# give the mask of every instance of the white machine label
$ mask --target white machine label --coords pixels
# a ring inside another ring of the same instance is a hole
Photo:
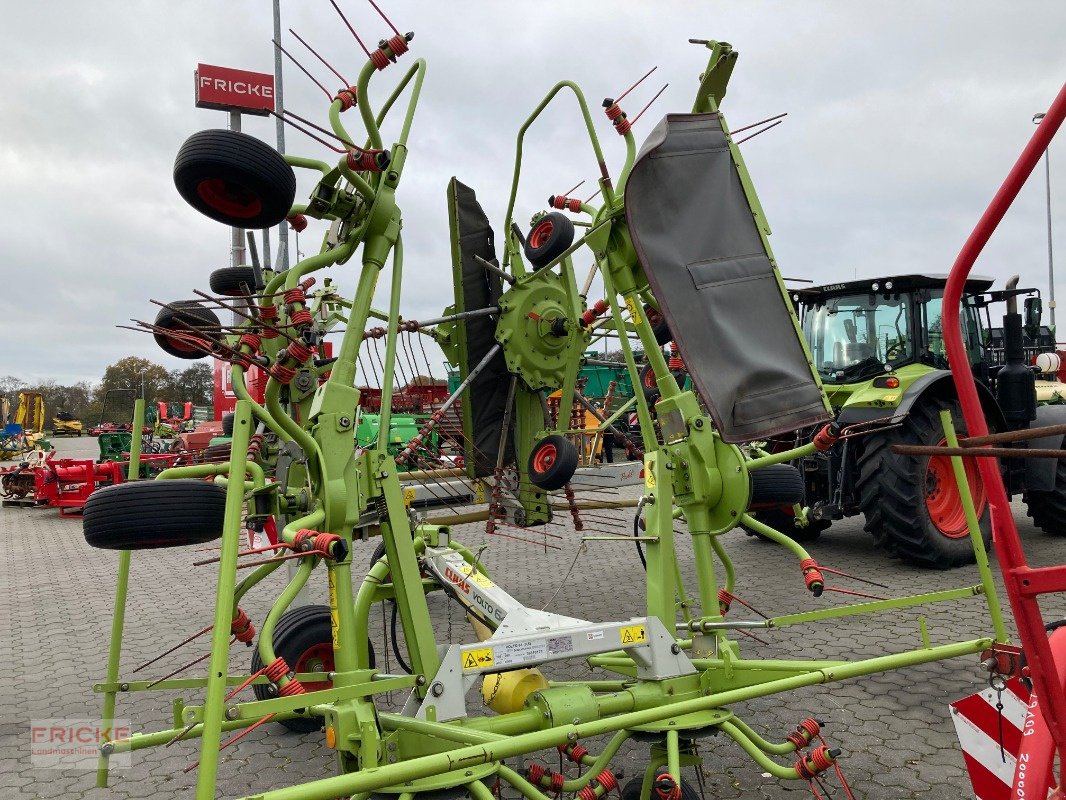
[[[547,651],[549,655],[559,655],[572,652],[574,648],[573,642],[569,636],[562,636],[549,638],[546,643],[547,647]]]
[[[528,663],[545,659],[548,653],[547,641],[542,640],[532,640],[528,641],[494,644],[495,666],[505,666]]]

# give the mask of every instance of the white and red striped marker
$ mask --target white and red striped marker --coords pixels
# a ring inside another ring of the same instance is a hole
[[[952,717],[962,749],[966,765],[977,800],[1010,800],[1015,771],[1030,694],[1028,690],[1016,676],[1007,681],[1001,695],[990,687],[950,704]],[[997,701],[1003,704],[1001,721]]]

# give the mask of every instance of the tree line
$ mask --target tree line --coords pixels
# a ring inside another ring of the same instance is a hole
[[[128,422],[132,416],[134,400],[143,395],[147,403],[152,404],[161,401],[169,403],[191,402],[195,405],[211,405],[213,390],[213,373],[209,363],[199,362],[185,369],[170,370],[145,358],[128,356],[107,367],[99,383],[84,381],[65,386],[54,381],[28,382],[11,375],[0,377],[0,395],[8,399],[12,417],[17,407],[19,391],[38,391],[44,396],[46,424],[50,428],[52,418],[59,412],[69,412],[89,426],[104,421],[120,423]]]

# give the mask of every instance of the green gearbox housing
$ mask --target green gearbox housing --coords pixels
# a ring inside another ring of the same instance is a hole
[[[562,276],[550,269],[542,269],[518,277],[514,284],[504,293],[499,302],[500,316],[495,335],[496,339],[503,347],[505,361],[509,372],[520,377],[530,390],[555,390],[562,387],[567,366],[577,362],[590,343],[590,334],[568,310],[571,302],[566,282]]]

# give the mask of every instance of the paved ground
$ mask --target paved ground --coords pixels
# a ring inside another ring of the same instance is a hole
[[[90,772],[35,770],[29,761],[29,721],[50,718],[93,718],[99,714],[100,700],[90,685],[104,676],[117,554],[87,547],[78,519],[60,519],[54,510],[0,509],[0,577],[0,660],[8,678],[0,700],[0,798],[80,797],[101,800],[131,797],[190,797],[194,778],[181,770],[197,757],[193,745],[137,752],[129,769],[116,770],[109,790],[95,790]],[[829,742],[844,749],[843,766],[858,798],[887,799],[972,797],[948,713],[947,703],[982,687],[975,658],[966,658],[750,702],[734,709],[764,735],[778,739],[808,714],[826,719]],[[135,554],[126,631],[125,671],[210,622],[212,611],[207,602],[214,575],[210,568],[192,568],[189,548]],[[334,763],[319,734],[300,736],[269,727],[255,731],[227,752],[220,769],[219,796],[233,797],[331,775]],[[745,656],[762,658],[826,658],[871,656],[919,645],[916,613],[900,613],[763,634],[766,644],[743,640]],[[573,574],[550,608],[595,620],[623,619],[640,612],[642,574],[632,546],[594,542],[578,557]],[[973,567],[942,573],[913,570],[874,553],[857,519],[837,524],[810,549],[823,563],[891,585],[893,593],[906,594],[978,583]],[[739,533],[726,537],[740,575],[737,593],[770,615],[843,602],[837,595],[815,600],[804,591],[796,563],[778,548]],[[540,608],[553,596],[579,548],[579,538],[569,526],[559,526],[561,550],[548,551],[493,537],[485,556],[499,580],[528,605]],[[702,741],[707,798],[801,798],[810,794],[805,784],[782,784],[761,774],[735,744],[720,737]],[[977,637],[989,631],[979,601],[968,601],[926,610],[930,633],[936,643]],[[167,727],[172,694],[121,695],[117,715],[131,719],[135,732]],[[468,629],[458,609],[436,594],[429,600],[439,641],[468,640]],[[1061,557],[1062,544],[1032,529],[1019,504],[1016,511],[1031,558],[1039,564]],[[586,516],[589,527],[623,529],[628,520],[612,511]],[[623,752],[622,766],[634,776],[647,751],[635,744]],[[260,622],[273,595],[264,591],[242,605]],[[194,646],[160,663],[157,676],[204,652]],[[64,453],[95,453],[95,441],[88,438],[58,442]],[[457,537],[476,548],[486,541],[480,525],[456,528]],[[551,671],[552,678],[591,675],[581,664]],[[694,582],[692,562],[682,535],[682,570],[688,584]],[[379,619],[371,632],[380,655],[384,650]],[[373,543],[357,544],[356,561],[368,558]],[[1046,604],[1047,615],[1066,611],[1060,602]],[[237,664],[245,664],[249,653],[242,648],[234,653]],[[270,593],[280,588],[281,576],[269,583]],[[316,599],[324,599],[324,587],[316,586]],[[185,692],[186,701],[199,702],[192,692]]]

